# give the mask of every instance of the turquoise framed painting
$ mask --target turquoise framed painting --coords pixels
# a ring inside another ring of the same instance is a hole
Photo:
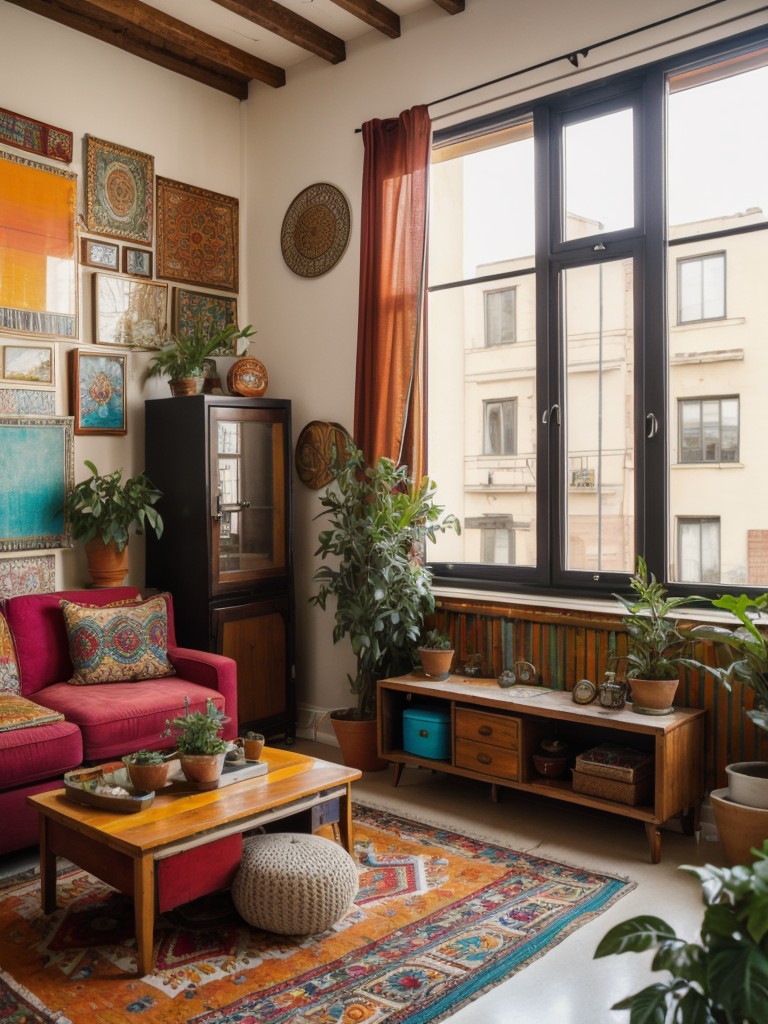
[[[0,552],[68,547],[70,543],[69,531],[63,512],[64,497],[73,485],[73,422],[71,417],[4,416],[0,421],[0,477],[5,482],[0,494]]]
[[[94,353],[74,349],[69,351],[69,371],[70,411],[73,417],[75,435],[101,434],[108,435],[124,435],[127,431],[126,404],[126,355]]]

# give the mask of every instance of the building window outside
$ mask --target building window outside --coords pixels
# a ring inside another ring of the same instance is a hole
[[[481,533],[482,555],[483,562],[487,564],[515,564],[515,531],[505,529],[483,529]]]
[[[516,288],[507,288],[499,290],[485,292],[485,344],[488,347],[516,342]]]
[[[483,454],[488,455],[515,455],[517,450],[516,443],[517,431],[516,427],[517,413],[517,399],[505,399],[484,401],[484,437]]]
[[[679,415],[679,462],[684,463],[714,463],[739,461],[739,400],[736,396],[731,398],[683,399],[678,401]]]
[[[725,307],[725,252],[700,257],[679,259],[677,263],[678,275],[678,322],[683,323],[724,318],[726,314]]]
[[[719,583],[721,575],[720,554],[720,518],[679,518],[678,523],[678,555],[679,575],[681,582],[692,583]]]

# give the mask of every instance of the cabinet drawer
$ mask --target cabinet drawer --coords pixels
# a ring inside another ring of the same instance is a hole
[[[511,780],[518,780],[520,776],[519,767],[519,755],[517,750],[510,750],[489,744],[476,742],[462,738],[457,738],[455,750],[455,766],[488,775]]]
[[[517,750],[519,743],[519,719],[513,717],[456,708],[455,727],[456,737],[480,742],[489,745],[497,746],[507,749]]]

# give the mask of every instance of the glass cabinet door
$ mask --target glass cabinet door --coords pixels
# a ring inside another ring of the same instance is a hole
[[[282,410],[233,409],[220,407],[210,409],[210,458],[212,569],[212,589],[215,594],[248,586],[259,579],[283,575],[287,572],[286,441],[286,421]]]

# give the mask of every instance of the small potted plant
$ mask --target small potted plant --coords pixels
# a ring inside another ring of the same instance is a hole
[[[454,654],[454,650],[450,637],[436,629],[432,629],[422,633],[417,652],[424,673],[427,677],[437,679],[444,679],[449,676]]]
[[[169,768],[169,764],[164,753],[158,750],[140,750],[121,758],[127,769],[132,784],[136,789],[151,792],[166,786]]]
[[[214,788],[223,768],[228,744],[220,735],[227,718],[216,706],[211,698],[207,699],[205,711],[189,711],[189,698],[185,696],[185,714],[166,721],[166,728],[162,735],[174,737],[179,754],[180,764],[187,780]]]
[[[627,613],[623,618],[627,632],[627,654],[613,660],[627,662],[626,675],[630,682],[633,708],[636,712],[653,715],[663,715],[672,713],[674,697],[679,684],[679,673],[681,665],[700,669],[699,663],[687,656],[694,642],[671,614],[676,608],[701,599],[696,597],[669,597],[666,590],[648,570],[644,558],[638,555],[636,572],[630,577],[629,584],[635,595],[634,599],[628,599],[618,594],[613,595],[624,605]]]
[[[204,379],[204,361],[219,350],[230,351],[235,356],[235,343],[242,338],[247,338],[254,333],[251,324],[241,330],[235,324],[213,333],[199,323],[189,332],[170,336],[167,344],[150,359],[144,379],[160,376],[168,377],[172,396],[184,396],[198,394],[202,391]]]
[[[84,542],[89,571],[93,582],[98,586],[116,586],[122,583],[128,568],[128,543],[131,530],[141,535],[147,526],[153,529],[158,537],[162,535],[163,521],[155,506],[162,494],[143,473],[124,481],[122,468],[102,476],[93,462],[84,460],[91,475],[76,484],[65,498],[63,508],[73,539]]]
[[[699,877],[706,906],[698,943],[678,937],[672,927],[662,919],[648,915],[635,917],[612,928],[600,942],[594,955],[598,958],[628,952],[655,951],[651,970],[669,972],[670,976],[616,1003],[612,1010],[630,1010],[630,1022],[658,1022],[673,1021],[677,1024],[731,1024],[765,1024],[768,995],[768,840],[752,853],[756,858],[751,865],[729,868],[684,866],[680,868]]]

